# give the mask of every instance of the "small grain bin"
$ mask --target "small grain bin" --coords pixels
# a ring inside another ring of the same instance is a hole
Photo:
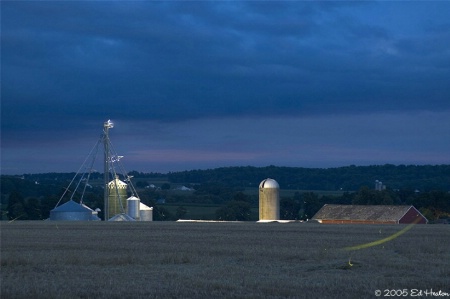
[[[260,183],[259,188],[259,221],[276,220],[280,220],[280,209],[279,184],[273,179],[267,178]]]
[[[140,199],[134,196],[132,196],[127,199],[127,215],[128,215],[134,219],[137,220],[139,220],[140,216]]]
[[[132,221],[136,221],[135,219],[124,213],[119,213],[121,214],[118,214],[109,219],[108,221],[114,222],[121,221],[125,222]]]
[[[140,221],[153,221],[153,207],[149,207],[141,202],[140,205]]]

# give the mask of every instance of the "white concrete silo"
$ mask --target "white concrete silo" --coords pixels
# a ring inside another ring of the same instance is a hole
[[[273,179],[267,178],[260,183],[259,188],[259,220],[261,221],[280,220],[280,210],[279,205],[280,207],[279,184]]]

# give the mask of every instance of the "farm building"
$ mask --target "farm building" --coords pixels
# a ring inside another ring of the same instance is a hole
[[[312,218],[320,223],[331,224],[344,224],[348,223],[361,224],[407,224],[412,223],[425,224],[429,222],[414,206],[400,205],[343,205],[325,204]]]

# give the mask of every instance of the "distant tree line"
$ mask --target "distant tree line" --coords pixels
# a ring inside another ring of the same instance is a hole
[[[257,187],[262,180],[269,177],[276,179],[282,189],[307,190],[333,190],[356,191],[363,186],[373,186],[376,180],[381,180],[383,184],[392,189],[407,189],[423,191],[439,190],[450,191],[450,165],[397,165],[388,164],[384,165],[362,166],[351,166],[332,168],[279,167],[275,166],[259,167],[246,166],[242,167],[225,167],[212,169],[171,172],[167,174],[155,173],[147,173],[132,171],[128,174],[135,178],[154,179],[165,179],[170,183],[195,184],[216,183],[237,188]],[[46,173],[42,174],[24,174],[21,188],[24,192],[29,190],[33,191],[30,185],[39,182],[46,186],[56,186],[73,178],[76,173]],[[11,192],[11,183],[7,180],[13,176],[2,176],[2,194]],[[96,172],[91,174],[91,179],[101,179],[103,174]]]
[[[359,166],[350,166],[334,168],[312,168],[268,166],[264,167],[227,167],[204,170],[194,170],[169,173],[168,180],[173,183],[194,183],[219,182],[226,185],[245,188],[250,187],[256,187],[265,178],[275,178],[282,188],[286,189],[309,190],[336,190],[355,191],[364,186],[373,186],[376,180],[380,180],[391,189],[407,189],[424,191],[439,190],[450,191],[450,165],[387,165]]]
[[[304,220],[309,219],[325,204],[359,204],[392,205],[401,204],[414,205],[430,220],[444,219],[450,216],[450,165],[426,166],[404,166],[384,165],[361,167],[353,166],[328,169],[293,168],[272,166],[259,168],[253,167],[232,167],[207,170],[196,170],[165,174],[146,174],[132,172],[137,182],[139,196],[146,205],[154,207],[154,220],[175,220],[183,217],[187,213],[184,205],[219,206],[214,217],[219,220],[257,220],[250,210],[258,206],[258,195],[249,195],[244,191],[257,188],[260,181],[268,177],[276,179],[282,189],[290,189],[299,190],[290,197],[282,197],[280,203],[280,215],[282,219],[293,219]],[[75,173],[49,173],[47,174],[31,174],[20,176],[1,175],[1,203],[2,219],[35,220],[48,218],[50,212],[58,203]],[[103,186],[102,173],[92,173],[91,178],[100,182],[89,187],[83,197],[83,203],[94,209],[103,207]],[[188,195],[171,191],[171,184],[182,184],[194,189]],[[349,190],[338,196],[320,195],[311,191],[302,190]],[[159,202],[162,198],[168,203],[181,204],[176,212],[172,213]],[[76,202],[80,200],[82,194],[66,192],[61,204],[73,197]],[[374,190],[374,180],[381,180],[388,188],[380,191]],[[151,179],[158,179],[161,183],[160,188],[146,188]]]

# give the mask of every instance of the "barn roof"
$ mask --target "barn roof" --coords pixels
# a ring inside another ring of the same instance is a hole
[[[410,208],[414,208],[413,206],[403,205],[342,205],[326,204],[311,218],[315,220],[349,220],[372,221],[398,221],[407,213]]]

